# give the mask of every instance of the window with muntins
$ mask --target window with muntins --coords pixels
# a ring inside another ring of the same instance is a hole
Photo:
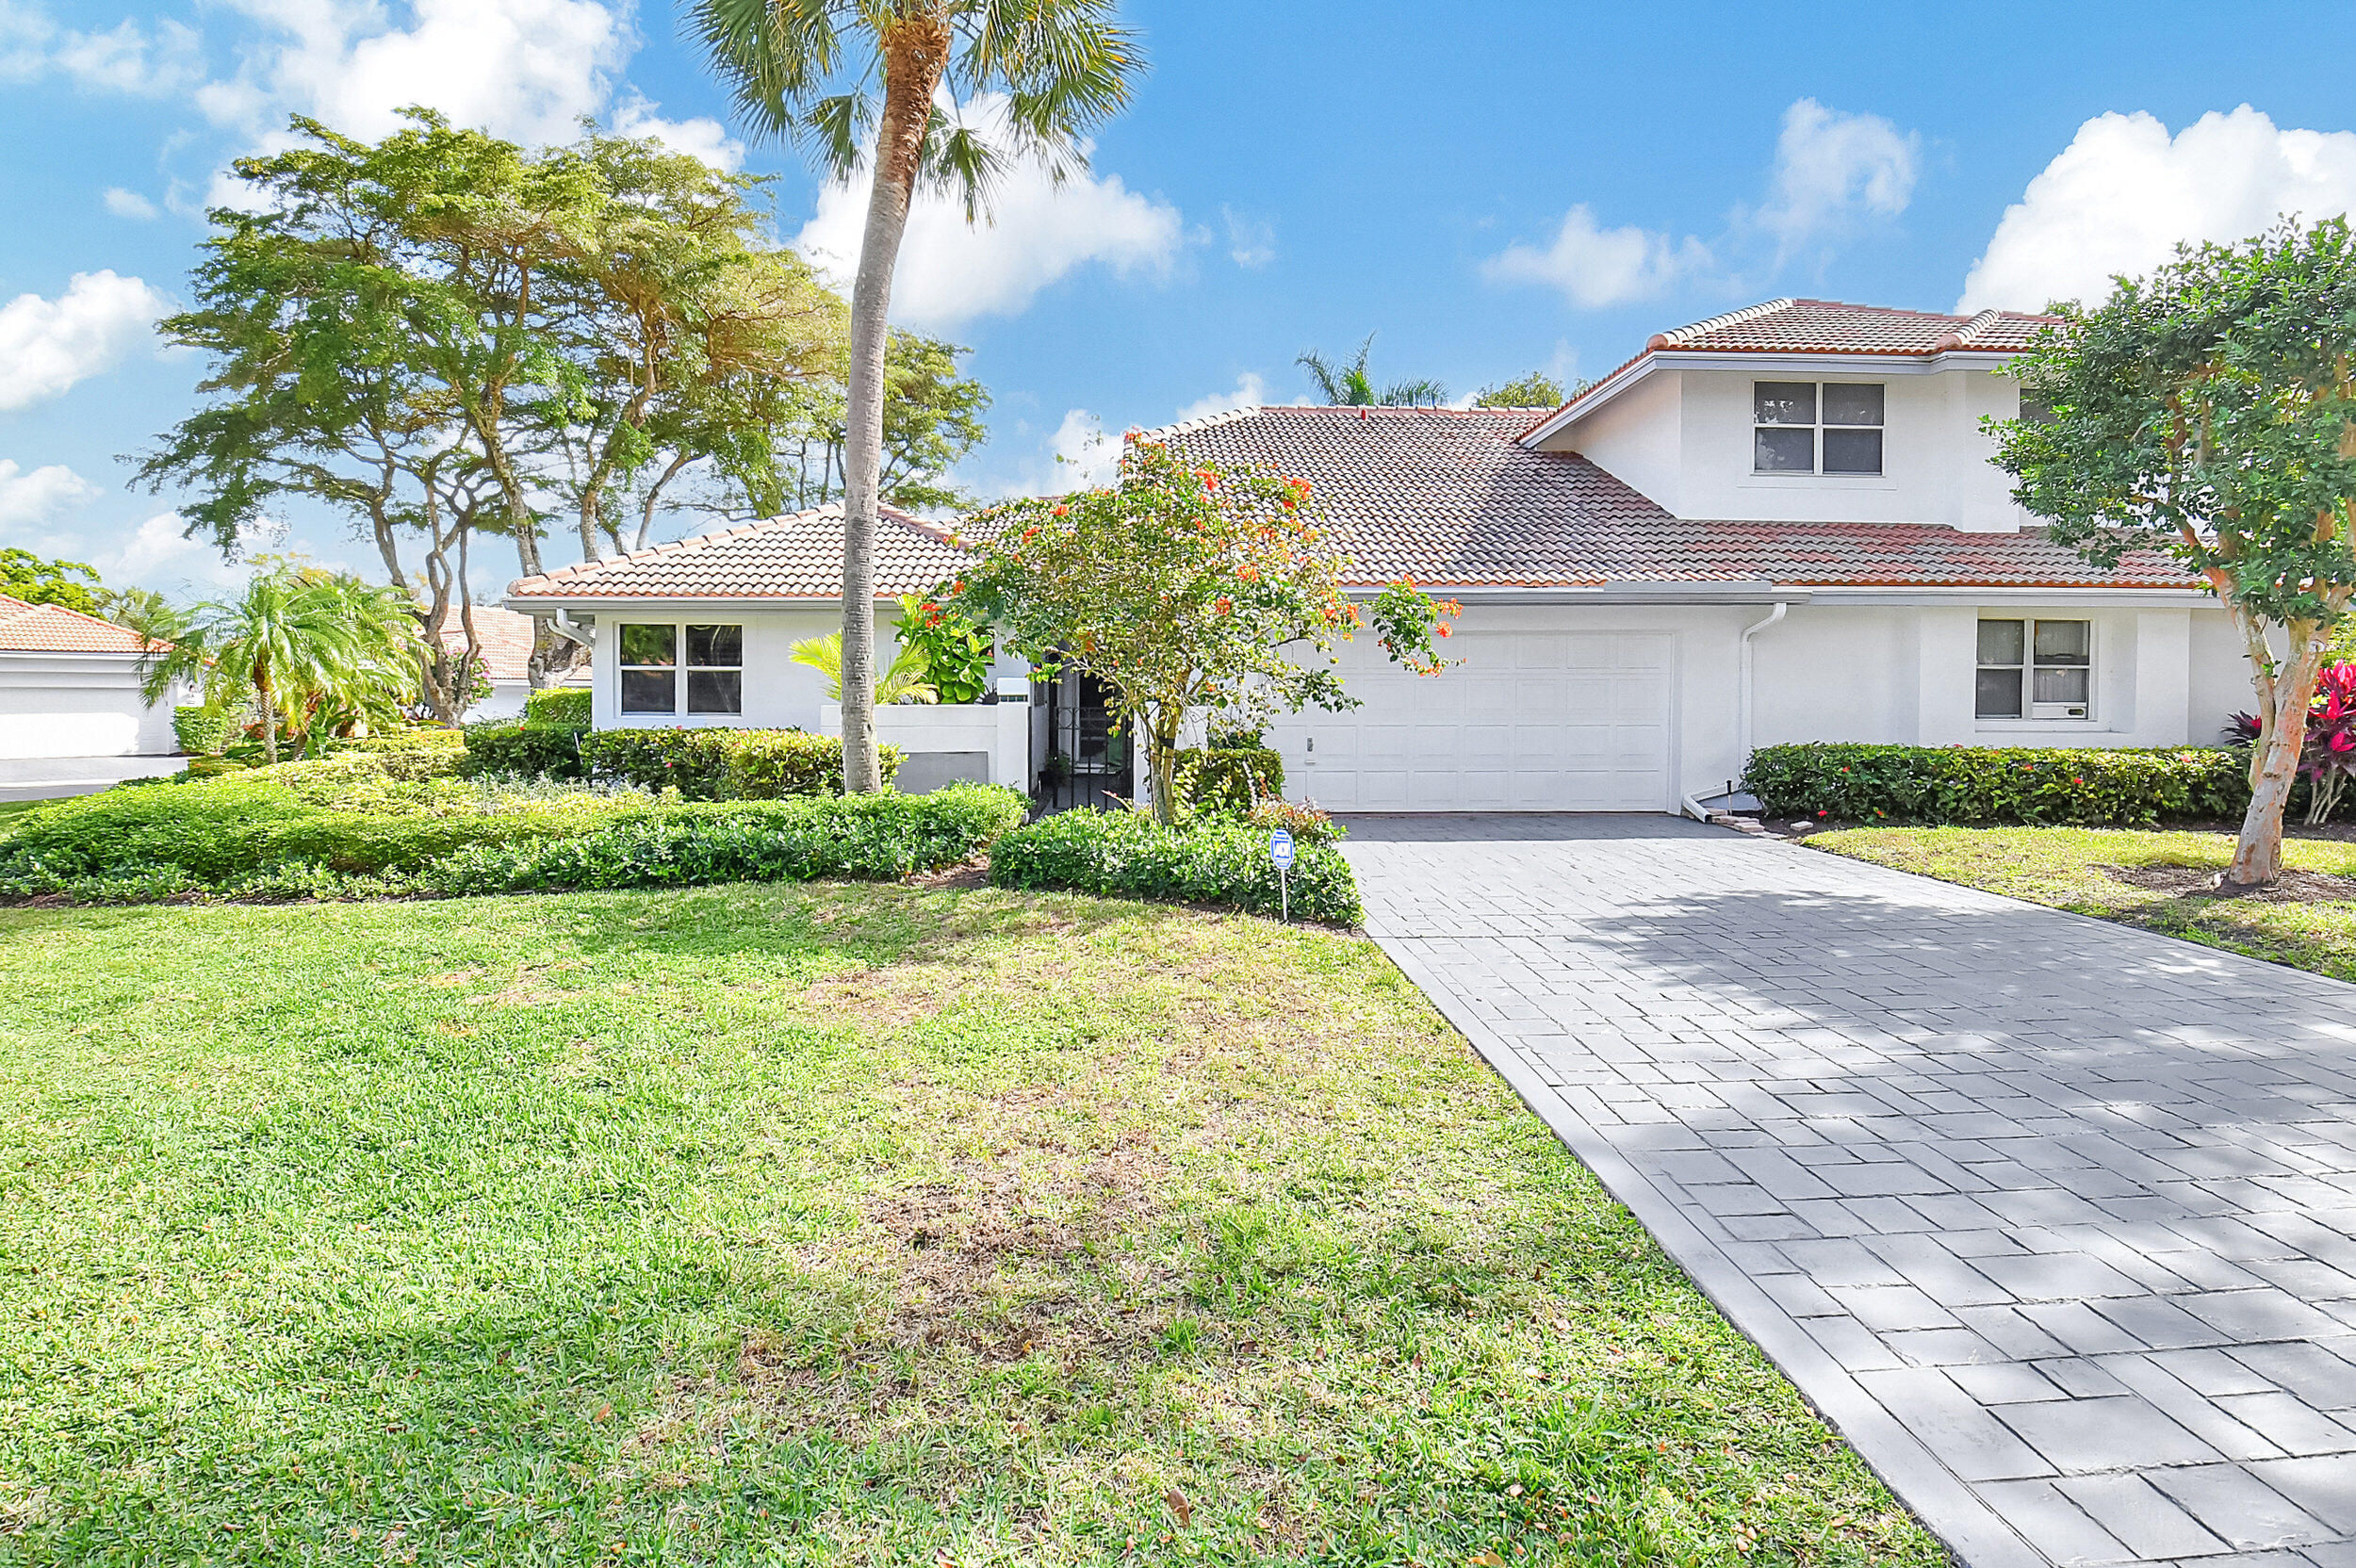
[[[2091,712],[2091,623],[2083,619],[1981,619],[1978,623],[1975,716],[1984,719],[2086,719]]]
[[[734,714],[742,712],[743,631],[741,625],[679,625],[640,623],[619,625],[620,711],[625,714]]]
[[[1788,382],[1759,382],[1754,384],[1754,472],[1767,474],[1880,475],[1883,471],[1884,385],[1876,384]]]

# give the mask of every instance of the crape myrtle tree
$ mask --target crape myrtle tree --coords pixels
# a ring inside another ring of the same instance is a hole
[[[1088,132],[1123,106],[1141,58],[1130,35],[1116,23],[1114,0],[693,0],[688,22],[747,122],[758,131],[799,139],[831,177],[847,182],[867,165],[871,194],[852,292],[843,472],[844,520],[842,754],[847,792],[881,789],[874,725],[875,539],[884,442],[885,377],[892,281],[911,202],[921,188],[944,188],[962,197],[969,220],[983,217],[992,179],[1010,158],[1039,159],[1058,181],[1087,163]]]
[[[1437,675],[1451,663],[1437,652],[1458,606],[1432,598],[1406,580],[1392,584],[1363,606],[1342,585],[1347,561],[1314,517],[1307,481],[1185,461],[1162,444],[1130,439],[1109,487],[1006,503],[971,520],[972,567],[934,596],[936,602],[992,630],[1046,674],[1072,667],[1093,675],[1111,690],[1116,716],[1143,743],[1156,820],[1171,822],[1180,808],[1172,779],[1182,731],[1189,714],[1212,710],[1247,727],[1273,711],[1355,707],[1333,667],[1334,644],[1367,629],[1397,662],[1420,675]]]
[[[2155,547],[2170,554],[2213,589],[2240,632],[2256,689],[2258,730],[2250,763],[2251,796],[2223,888],[2266,886],[2281,874],[2283,810],[2297,776],[2316,682],[2356,584],[2356,246],[2346,220],[2287,224],[2242,244],[2186,246],[2147,280],[2118,278],[2112,297],[2095,307],[2062,306],[2063,320],[2015,363],[2024,395],[2051,411],[1997,424],[2001,466],[2019,480],[2014,497],[2095,565],[2115,566],[2128,550]]]

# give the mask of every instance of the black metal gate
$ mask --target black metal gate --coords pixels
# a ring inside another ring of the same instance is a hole
[[[1039,778],[1039,805],[1042,815],[1073,808],[1116,809],[1136,795],[1134,746],[1127,732],[1118,727],[1103,683],[1082,672],[1069,671],[1048,685],[1048,753]]]

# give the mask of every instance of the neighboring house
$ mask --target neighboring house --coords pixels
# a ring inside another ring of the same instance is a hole
[[[1240,410],[1145,433],[1191,457],[1303,477],[1363,591],[1404,576],[1465,606],[1447,652],[1465,662],[1434,679],[1408,677],[1365,635],[1344,649],[1341,669],[1357,709],[1282,717],[1269,733],[1287,760],[1290,792],[1336,809],[1667,809],[1724,792],[1754,745],[1792,741],[2103,746],[2207,744],[2250,695],[2243,656],[2217,602],[2166,559],[2143,554],[2102,571],[2048,541],[2012,503],[1980,418],[2019,414],[2018,385],[2000,372],[2048,319],[1996,311],[1967,317],[1781,299],[1655,336],[1639,354],[1555,411],[1282,407]],[[810,722],[813,678],[780,662],[784,641],[830,625],[839,612],[839,523],[807,513],[515,584],[508,603],[673,625],[691,666],[684,695],[664,666],[635,665],[602,633],[597,640],[598,723]],[[953,572],[957,556],[942,531],[904,517],[886,527],[884,592],[925,586]],[[692,709],[697,620],[744,625],[727,677],[744,715],[712,718]],[[1088,721],[1091,694],[1066,681],[1045,746],[1114,769]],[[632,670],[680,705],[658,717],[628,712]]]
[[[140,697],[139,643],[136,634],[114,624],[54,605],[35,605],[0,595],[0,760],[163,757],[176,754],[171,702],[150,705]]]
[[[490,691],[462,715],[466,723],[521,717],[530,687],[529,662],[533,645],[534,626],[533,617],[493,606],[475,605],[470,613]],[[455,654],[463,651],[467,639],[459,606],[450,607],[443,631],[444,644]],[[557,685],[586,684],[590,677],[585,669],[566,675]]]

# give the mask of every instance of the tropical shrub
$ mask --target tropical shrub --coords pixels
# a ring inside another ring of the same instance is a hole
[[[2306,823],[2313,826],[2329,821],[2348,790],[2356,782],[2356,662],[2341,662],[2326,666],[2318,676],[2315,694],[2311,703],[2298,770],[2307,789]],[[2227,733],[2236,747],[2254,747],[2263,734],[2259,716],[2242,711],[2230,719]]]
[[[526,694],[524,723],[587,730],[592,725],[593,693],[590,688],[570,686],[532,691]]]
[[[543,776],[565,779],[583,777],[585,769],[581,754],[583,728],[554,723],[498,721],[466,726],[465,732],[466,766],[468,773]]]
[[[1210,819],[1163,826],[1140,812],[1069,811],[1006,833],[990,847],[990,879],[996,886],[1031,890],[1051,889],[1207,904],[1268,914],[1280,910],[1279,876],[1269,858],[1267,832],[1255,826]],[[1301,841],[1290,877],[1289,909],[1296,918],[1333,923],[1354,923],[1363,913],[1350,865],[1328,841]]]
[[[992,644],[983,629],[962,615],[920,596],[903,596],[900,600],[901,612],[893,629],[903,650],[911,650],[924,661],[924,679],[943,704],[978,704],[988,693]]]
[[[1189,809],[1243,815],[1252,811],[1262,800],[1281,799],[1285,780],[1282,755],[1270,747],[1204,747],[1178,751],[1171,772],[1178,797]]]
[[[2217,821],[2238,816],[2248,803],[2250,784],[2246,759],[2223,748],[2109,749],[1926,747],[1836,743],[1764,746],[1752,754],[1742,780],[1771,816],[1878,822],[1960,825],[2147,825],[2163,821]]]
[[[1281,828],[1290,833],[1297,842],[1331,842],[1347,835],[1347,828],[1333,821],[1328,813],[1313,805],[1269,799],[1262,801],[1241,819],[1246,825],[1265,835]]]
[[[687,800],[760,799],[839,793],[841,787],[841,740],[800,730],[744,729],[713,727],[649,728],[593,731],[581,737],[581,760],[593,777],[625,781],[654,790],[676,789]],[[881,749],[883,780],[888,785],[897,770],[901,753],[886,745]]]
[[[173,728],[176,744],[181,752],[194,756],[218,756],[224,750],[238,728],[237,721],[226,709],[209,705],[175,706],[173,710]]]

